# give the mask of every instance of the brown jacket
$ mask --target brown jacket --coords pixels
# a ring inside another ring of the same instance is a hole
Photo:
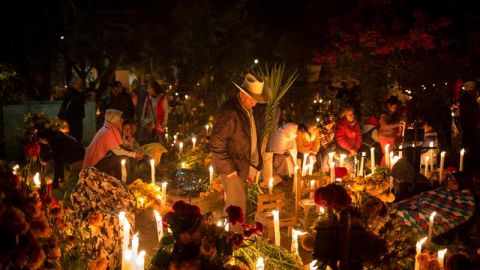
[[[236,171],[241,179],[247,179],[249,175],[251,154],[251,146],[250,123],[247,113],[241,106],[238,96],[236,95],[224,102],[224,103],[215,116],[212,131],[210,137],[210,150],[212,153],[212,164],[216,172],[220,174],[229,174]],[[259,156],[259,166],[255,169],[260,169],[262,165],[260,151],[260,132],[257,124],[257,145]]]

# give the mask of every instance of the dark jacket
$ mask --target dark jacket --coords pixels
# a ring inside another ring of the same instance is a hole
[[[65,120],[76,120],[84,118],[85,114],[85,108],[84,110],[85,101],[85,97],[84,93],[73,88],[69,87],[66,93],[58,115],[60,119]]]
[[[210,150],[212,153],[212,164],[216,172],[220,174],[230,174],[236,171],[241,179],[247,179],[249,174],[251,155],[251,146],[250,123],[247,112],[241,106],[238,96],[235,95],[224,102],[222,106],[216,114],[210,138]],[[257,147],[259,155],[259,165],[257,169],[261,168],[260,136],[259,127],[257,124]]]
[[[125,92],[121,92],[116,96],[110,93],[103,98],[100,107],[102,114],[104,118],[104,114],[107,109],[115,109],[119,110],[123,112],[122,118],[131,120],[134,116],[135,110],[132,100],[131,95]]]

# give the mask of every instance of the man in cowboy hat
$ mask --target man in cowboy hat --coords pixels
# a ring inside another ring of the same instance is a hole
[[[261,168],[262,161],[261,159],[258,134],[258,128],[255,122],[252,108],[258,103],[267,103],[270,97],[270,92],[262,80],[258,80],[253,74],[247,74],[244,81],[241,86],[234,84],[238,89],[238,92],[224,103],[216,114],[210,138],[210,149],[212,153],[212,164],[224,185],[225,193],[225,208],[231,205],[240,206],[246,214],[247,198],[247,181],[254,181],[258,170]]]

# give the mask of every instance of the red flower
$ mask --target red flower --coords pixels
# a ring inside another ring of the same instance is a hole
[[[27,155],[27,157],[31,159],[35,159],[39,156],[40,152],[40,145],[36,142],[29,144],[24,147],[24,150]]]
[[[237,206],[231,205],[226,209],[226,210],[228,217],[228,221],[233,225],[237,224],[238,223],[244,223],[244,216],[242,208]]]
[[[244,240],[244,238],[242,234],[233,234],[233,235],[229,240],[230,245],[235,248],[236,247],[240,247],[242,244]]]
[[[445,171],[446,171],[446,173],[452,174],[456,172],[457,172],[457,168],[456,168],[452,166],[448,167]]]
[[[330,208],[334,210],[341,210],[346,208],[350,206],[352,202],[350,197],[344,187],[338,185],[332,184],[320,188],[315,191],[314,197],[315,203],[323,207]]]
[[[337,178],[341,178],[347,175],[348,173],[347,169],[344,167],[335,167],[335,177]]]

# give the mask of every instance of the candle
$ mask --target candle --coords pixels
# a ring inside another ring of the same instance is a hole
[[[214,171],[212,166],[210,164],[209,169],[209,180],[210,184],[212,184],[214,179]]]
[[[281,245],[280,232],[279,215],[279,211],[277,210],[273,210],[272,212],[274,224],[275,245],[279,246]]]
[[[309,266],[309,270],[317,270],[318,268],[319,267],[315,265],[317,265],[317,260],[314,260],[310,262]]]
[[[291,248],[291,252],[295,255],[299,255],[298,246],[298,237],[306,234],[306,232],[303,232],[298,230],[292,229],[292,235]]]
[[[440,265],[440,268],[443,269],[444,267],[444,258],[447,251],[447,248],[443,249],[438,251],[437,259]]]
[[[308,175],[312,175],[313,171],[313,167],[315,163],[314,158],[309,156],[308,161],[309,159],[308,170]]]
[[[371,164],[372,175],[373,174],[375,173],[375,149],[376,148],[372,147],[370,149],[371,162],[370,160]]]
[[[428,243],[431,243],[433,233],[434,225],[434,220],[436,213],[436,211],[433,211],[430,216],[429,218],[429,222],[428,237]]]
[[[123,270],[123,265],[127,265],[128,264],[127,260],[131,259],[131,252],[130,254],[130,258],[126,258],[126,252],[128,249],[130,238],[129,240],[130,232],[130,225],[128,221],[125,216],[125,212],[123,211],[119,213],[119,222],[121,227],[123,231],[122,250],[122,268]]]
[[[158,240],[160,244],[162,237],[163,239],[163,223],[162,218],[158,211],[154,210],[155,219],[156,219],[157,230]]]
[[[127,174],[126,165],[126,161],[127,160],[123,159],[121,161],[121,177],[123,182],[126,182],[127,180]]]
[[[399,158],[401,159],[403,156],[403,145],[400,145],[399,148],[399,152],[398,150],[399,154]]]
[[[165,133],[165,140],[168,142],[169,137],[168,133],[169,132]]]
[[[428,177],[428,166],[430,158],[431,157],[427,156],[425,158],[424,167],[425,165],[424,170],[425,168],[424,173],[425,177]]]
[[[138,233],[134,235],[132,239],[132,262],[136,262],[137,256],[138,256],[138,252],[139,242]]]
[[[270,178],[269,182],[268,187],[269,194],[273,194],[273,184],[274,178],[272,178],[274,177]]]
[[[132,251],[129,249],[125,249],[127,250],[123,250],[122,255],[122,263],[121,270],[133,270],[135,269],[133,264],[132,257]]]
[[[315,186],[315,180],[310,180],[310,189],[313,190],[314,190]]]
[[[307,159],[309,154],[308,153],[304,153],[303,156],[302,166],[301,175],[304,176],[306,175],[307,165]]]
[[[329,164],[332,162],[334,162],[334,158],[335,152],[331,152],[328,154],[329,160]]]
[[[445,156],[446,152],[444,151],[442,151],[441,154],[440,166],[439,171],[439,182],[441,185],[443,178],[444,168]]]
[[[206,132],[206,136],[210,135],[209,134],[209,126],[210,128],[209,124],[206,124],[205,127]]]
[[[344,167],[345,164],[344,164],[346,156],[345,154],[341,154],[340,157],[340,167]]]
[[[364,176],[364,170],[366,153],[364,152],[362,152],[361,155],[360,167],[359,172],[359,176]]]
[[[389,157],[390,159],[389,150],[390,145],[388,144],[387,144],[384,149],[385,164],[387,168],[390,167],[390,164]]]
[[[464,159],[465,150],[463,147],[460,152],[460,158],[459,171],[463,171]]]
[[[181,162],[181,168],[184,169],[186,168],[186,163],[185,162]]]
[[[430,149],[429,150],[430,157],[430,161],[431,167],[430,169],[433,173],[434,166],[433,168],[434,164],[434,149],[433,151],[434,144],[435,143],[431,142],[429,144]]]
[[[354,158],[354,176],[356,177],[358,173],[358,160],[356,156]]]
[[[39,172],[36,172],[33,178],[33,183],[34,181],[35,188],[40,189],[41,185],[40,176]]]
[[[179,145],[179,153],[182,154],[183,148],[183,142],[180,142]]]
[[[393,167],[394,165],[395,167],[395,164],[399,161],[400,157],[398,156],[394,156],[391,161],[392,164],[392,169]]]
[[[192,150],[194,150],[196,145],[196,137],[193,137],[192,140]]]
[[[422,249],[422,245],[424,244],[427,239],[427,237],[424,237],[416,243],[416,247],[415,264],[415,270],[419,270],[420,269],[420,265],[418,261],[417,260],[418,255],[420,255]]]
[[[319,215],[323,215],[325,213],[325,209],[324,208],[320,206],[319,209]]]
[[[163,182],[162,185],[162,202],[161,207],[164,208],[166,204],[167,200],[167,191],[166,193],[167,186],[167,182]]]
[[[150,160],[151,174],[151,183],[154,184],[155,184],[155,160],[153,159]]]
[[[392,169],[393,165],[393,156],[394,158],[393,153],[394,155],[393,151],[389,153],[389,160],[388,158],[389,162],[389,168]]]
[[[330,171],[331,183],[334,183],[335,181],[335,162],[331,162],[330,165]]]
[[[15,165],[14,165],[12,169],[12,173],[13,175],[17,175],[17,172],[19,168],[19,165],[17,164]]]
[[[136,270],[144,270],[144,265],[145,261],[144,256],[145,258],[145,251],[143,250],[141,251],[140,251],[136,259]]]
[[[264,266],[264,261],[263,257],[259,257],[257,260],[255,270],[264,270],[265,264]]]

